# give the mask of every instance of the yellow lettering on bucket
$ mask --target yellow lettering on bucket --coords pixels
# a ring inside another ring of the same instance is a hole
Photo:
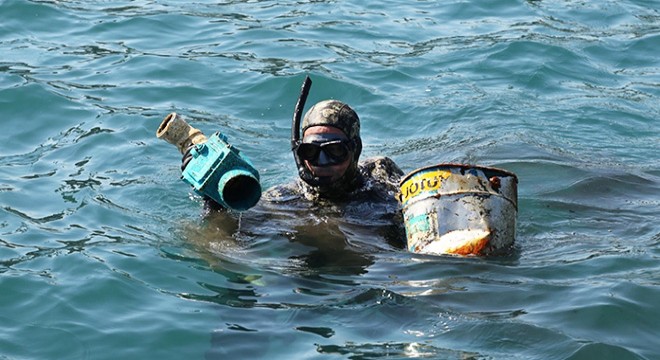
[[[447,179],[451,174],[451,172],[447,170],[436,170],[427,172],[414,176],[402,184],[401,191],[400,200],[402,204],[414,197],[423,192],[428,192],[436,190],[441,187],[442,180]]]

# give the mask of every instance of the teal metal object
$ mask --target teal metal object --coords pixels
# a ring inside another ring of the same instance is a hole
[[[185,168],[182,174],[182,179],[193,187],[198,194],[207,196],[226,208],[238,211],[244,211],[254,206],[261,197],[261,189],[258,172],[247,157],[243,156],[240,151],[228,143],[226,136],[216,131],[206,142],[194,145],[191,151],[192,158]]]

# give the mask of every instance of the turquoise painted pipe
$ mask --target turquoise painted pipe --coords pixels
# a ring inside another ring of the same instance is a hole
[[[226,136],[218,132],[207,138],[198,130],[189,125],[177,113],[171,113],[162,122],[157,132],[157,136],[176,146],[183,155],[190,146],[191,159],[186,166],[182,174],[182,180],[191,185],[198,194],[209,197],[225,208],[237,211],[244,211],[256,205],[261,195],[261,188],[259,180],[259,174],[249,159],[242,154],[239,150],[228,143]]]

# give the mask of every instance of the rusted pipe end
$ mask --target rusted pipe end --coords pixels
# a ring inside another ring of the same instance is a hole
[[[191,126],[180,116],[174,112],[166,116],[158,128],[156,134],[157,137],[166,141],[171,144],[175,145],[179,151],[183,154],[191,145],[203,143],[207,141],[207,139],[201,131]]]

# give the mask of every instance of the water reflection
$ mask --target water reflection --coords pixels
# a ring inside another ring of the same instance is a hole
[[[259,271],[275,271],[307,278],[317,278],[324,275],[334,275],[347,276],[364,274],[374,260],[371,252],[375,248],[391,248],[392,240],[387,240],[384,236],[392,233],[388,226],[370,224],[366,225],[351,224],[350,218],[341,217],[345,214],[339,209],[323,209],[319,212],[313,212],[308,209],[293,209],[288,205],[280,206],[278,210],[270,203],[267,207],[260,206],[243,214],[239,217],[222,213],[211,213],[197,229],[193,223],[185,230],[187,239],[206,255],[210,264],[217,264],[224,259],[240,262],[247,261]]]

